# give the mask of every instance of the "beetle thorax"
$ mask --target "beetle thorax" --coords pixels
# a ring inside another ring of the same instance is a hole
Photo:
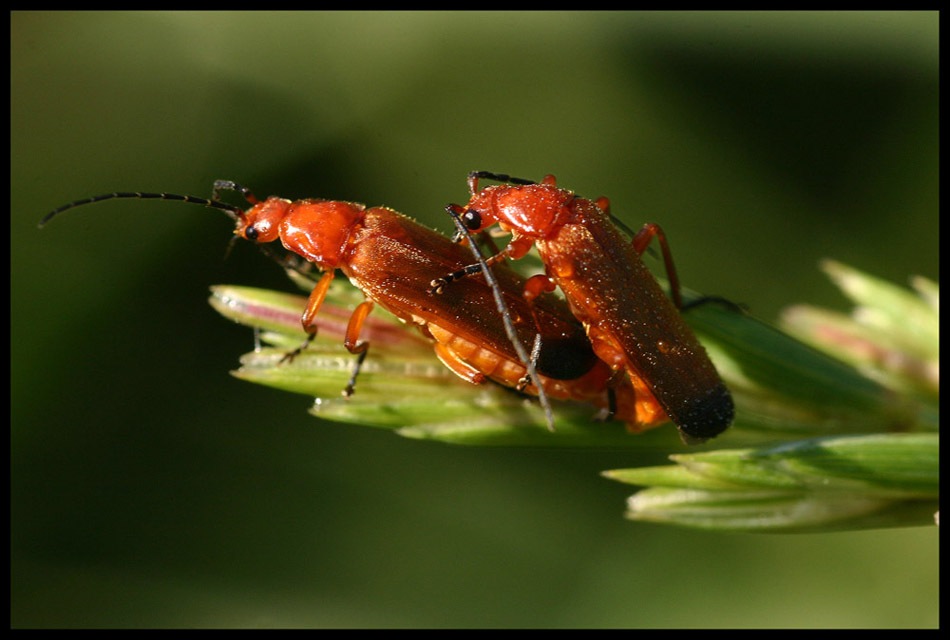
[[[554,232],[571,217],[569,205],[574,196],[570,192],[543,185],[527,185],[516,187],[503,187],[494,194],[493,203],[494,214],[500,220],[504,220],[510,228],[520,235],[538,238],[543,238]]]
[[[365,206],[360,204],[338,201],[314,200],[303,200],[292,203],[280,224],[280,237],[285,247],[324,269],[337,268],[340,264],[349,239],[353,230],[362,219]]]

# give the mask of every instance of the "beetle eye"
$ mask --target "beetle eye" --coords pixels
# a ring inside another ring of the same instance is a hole
[[[247,240],[253,241],[257,239],[259,234],[257,230],[254,226],[248,226],[244,231],[244,235]]]
[[[473,231],[479,229],[481,226],[481,215],[476,211],[470,209],[463,214],[462,219],[463,222],[467,228]]]

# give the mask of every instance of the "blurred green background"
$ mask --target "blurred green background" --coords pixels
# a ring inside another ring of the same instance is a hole
[[[549,172],[583,196],[609,195],[616,214],[632,226],[659,221],[670,239],[681,278],[691,288],[743,302],[768,321],[786,304],[803,301],[847,308],[815,266],[826,255],[902,284],[910,273],[937,277],[938,25],[937,13],[13,13],[11,17],[11,395],[11,622],[13,626],[275,626],[932,627],[938,625],[936,528],[815,535],[724,535],[627,522],[621,518],[628,488],[597,477],[600,470],[661,462],[668,451],[632,452],[471,449],[404,440],[386,432],[323,423],[307,415],[308,398],[248,385],[227,375],[251,344],[250,331],[222,320],[205,302],[210,284],[231,283],[292,289],[278,269],[245,243],[222,260],[232,224],[220,213],[173,203],[113,202],[71,212],[38,232],[39,217],[64,202],[115,190],[149,190],[208,195],[214,178],[232,178],[263,196],[322,197],[388,205],[446,231],[445,203],[466,200],[465,175],[478,168],[538,179]]]

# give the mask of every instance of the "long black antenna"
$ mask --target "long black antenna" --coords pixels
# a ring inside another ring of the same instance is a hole
[[[507,335],[521,361],[525,364],[529,378],[538,390],[538,397],[545,413],[548,429],[554,432],[554,424],[551,406],[536,369],[535,362],[539,343],[537,337],[530,357],[525,350],[518,337],[510,318],[510,313],[504,300],[499,285],[473,237],[468,229],[461,220],[453,205],[448,205],[445,210],[451,215],[460,236],[467,239],[469,246],[491,289]]]
[[[237,219],[243,214],[243,210],[235,206],[218,201],[194,196],[163,193],[126,192],[114,192],[72,202],[56,209],[47,214],[39,223],[40,229],[44,226],[54,217],[63,212],[76,207],[101,202],[106,200],[126,198],[133,199],[154,199],[179,201],[201,205],[225,211],[233,218]]]

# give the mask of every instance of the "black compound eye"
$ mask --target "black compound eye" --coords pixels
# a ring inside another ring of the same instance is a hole
[[[257,240],[259,234],[257,230],[254,226],[248,226],[244,231],[245,238],[251,241]]]
[[[482,223],[481,216],[477,211],[469,209],[462,216],[462,221],[468,229],[474,231],[480,228]]]

